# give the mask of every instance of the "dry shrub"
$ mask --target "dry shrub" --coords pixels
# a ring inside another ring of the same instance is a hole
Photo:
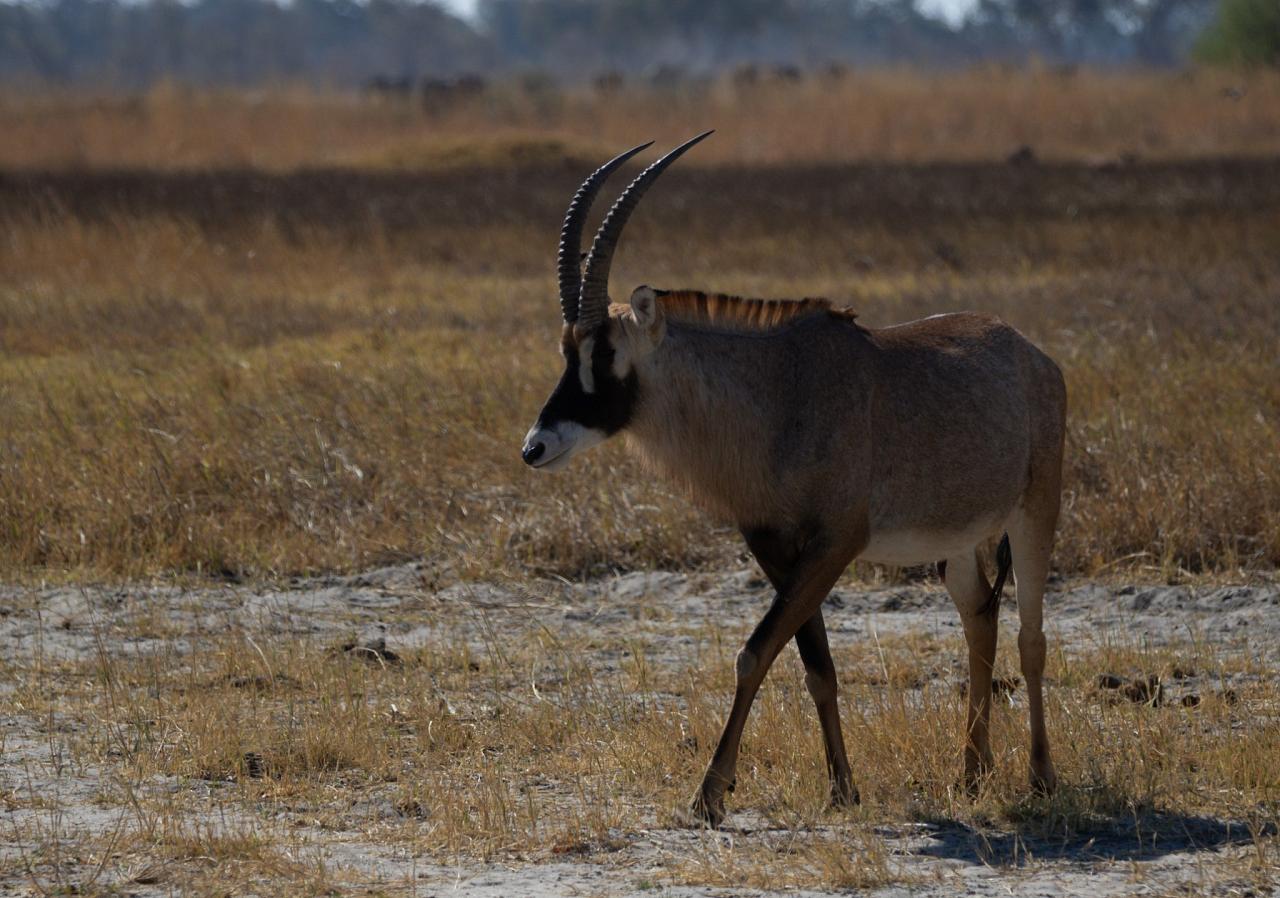
[[[173,168],[262,167],[279,170],[319,166],[404,167],[529,162],[563,149],[592,158],[652,136],[669,141],[715,126],[717,141],[698,150],[699,162],[786,164],[857,160],[1001,160],[1024,145],[1050,159],[1170,158],[1274,153],[1280,145],[1280,76],[1266,70],[1244,73],[1218,70],[1131,72],[1021,70],[980,67],[961,72],[924,73],[901,69],[853,72],[837,81],[814,75],[799,84],[769,84],[742,91],[729,83],[689,83],[672,90],[628,89],[605,97],[585,89],[558,90],[533,98],[516,84],[498,84],[481,97],[429,116],[412,104],[371,102],[353,94],[318,94],[302,88],[243,93],[185,90],[165,85],[139,97],[86,97],[75,93],[9,94],[0,99],[0,166]]]

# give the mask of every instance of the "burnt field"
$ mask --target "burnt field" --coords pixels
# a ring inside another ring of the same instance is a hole
[[[1264,214],[1280,203],[1280,161],[1272,157],[1165,161],[1041,162],[1031,153],[998,162],[834,163],[754,166],[730,163],[673,170],[649,219],[650,227],[671,228],[672,209],[692,211],[679,222],[687,235],[709,240],[717,250],[731,246],[735,238],[768,236],[781,241],[783,229],[811,239],[829,229],[855,253],[864,229],[893,232],[908,250],[939,228],[1034,225],[1060,219],[1110,222],[1141,217],[1148,228],[1213,213],[1245,215]],[[66,219],[93,225],[154,216],[189,223],[208,236],[246,238],[271,225],[291,231],[295,243],[312,231],[336,234],[356,245],[386,239],[413,240],[426,253],[457,229],[537,228],[556,219],[586,170],[601,160],[563,152],[555,161],[513,162],[505,166],[408,170],[309,168],[280,173],[249,168],[181,171],[137,169],[0,170],[0,197],[13,224]],[[506,267],[519,260],[487,259],[478,254],[447,260],[465,267],[469,262]],[[979,267],[996,261],[981,256],[968,260]]]

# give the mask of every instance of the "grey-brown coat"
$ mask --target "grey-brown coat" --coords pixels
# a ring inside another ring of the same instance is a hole
[[[969,313],[942,315],[883,329],[868,329],[821,299],[790,302],[740,299],[692,291],[635,290],[628,305],[609,306],[605,289],[612,250],[627,216],[648,184],[697,138],[648,168],[621,197],[596,236],[585,277],[576,284],[561,255],[565,372],[526,439],[523,456],[535,468],[559,468],[578,452],[621,431],[641,456],[716,515],[734,521],[777,591],[775,600],[738,655],[735,698],[725,729],[693,804],[694,819],[715,824],[723,818],[723,795],[733,780],[740,738],[753,698],[778,652],[794,637],[822,726],[834,800],[858,801],[840,730],[835,680],[821,609],[822,600],[854,557],[902,565],[945,559],[945,583],[961,614],[970,653],[969,715],[965,746],[965,780],[976,789],[991,763],[987,726],[997,631],[991,591],[977,552],[992,537],[1007,533],[1018,590],[1020,663],[1029,692],[1032,786],[1048,791],[1055,783],[1043,714],[1042,678],[1045,655],[1042,602],[1059,503],[1066,397],[1058,366],[1015,330],[992,316]],[[564,233],[577,244],[573,218],[598,187],[589,179],[570,210]]]

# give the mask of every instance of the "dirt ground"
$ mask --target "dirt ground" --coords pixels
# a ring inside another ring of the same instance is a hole
[[[235,630],[255,645],[297,642],[328,646],[356,637],[357,647],[390,661],[441,642],[483,653],[491,632],[517,643],[549,630],[566,644],[607,644],[611,634],[645,646],[651,666],[691,664],[690,628],[728,620],[734,634],[745,629],[769,601],[765,584],[753,569],[706,576],[644,571],[586,585],[536,581],[523,588],[474,582],[433,589],[423,566],[412,564],[270,588],[234,585],[193,589],[154,586],[17,588],[0,589],[0,645],[10,673],[2,679],[0,789],[7,807],[0,837],[0,893],[95,891],[136,895],[173,894],[175,882],[143,859],[125,863],[87,848],[131,823],[130,808],[104,794],[102,765],[69,759],[67,743],[78,725],[60,726],[56,712],[34,720],[15,698],[20,680],[43,667],[164,652],[180,658],[221,633]],[[1276,850],[1274,826],[1253,821],[1166,813],[1153,809],[1064,840],[1036,838],[1009,824],[975,827],[948,820],[909,820],[873,827],[884,846],[890,881],[869,892],[876,895],[979,895],[1280,894],[1273,864],[1257,873],[1255,856]],[[211,834],[247,826],[287,842],[292,855],[323,867],[339,892],[485,896],[764,894],[763,890],[683,885],[665,875],[674,858],[727,846],[807,838],[730,802],[730,819],[718,833],[675,828],[659,816],[598,850],[452,862],[381,842],[368,826],[310,826],[281,807],[254,807],[229,797],[226,783],[154,775],[133,787],[137,795],[184,794],[184,808],[204,806],[198,824]],[[1154,647],[1193,642],[1251,656],[1262,671],[1280,664],[1280,585],[1181,586],[1054,583],[1048,606],[1048,636],[1070,654],[1095,648],[1120,634]],[[834,650],[910,632],[952,637],[960,625],[946,595],[934,582],[886,587],[840,586],[825,608]],[[1191,672],[1165,685],[1164,705],[1243,688],[1248,675],[1207,683]],[[581,660],[605,674],[623,662],[616,651],[583,649]],[[398,813],[374,795],[350,813],[365,821]],[[1002,630],[1014,632],[1017,610],[1006,600]],[[1250,709],[1273,724],[1277,708]],[[280,891],[260,879],[250,892]]]

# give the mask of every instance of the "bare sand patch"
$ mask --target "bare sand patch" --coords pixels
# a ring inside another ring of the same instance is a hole
[[[1015,675],[996,715],[997,777],[976,803],[957,790],[963,669],[958,620],[944,592],[931,583],[871,588],[842,583],[825,609],[842,685],[842,710],[865,804],[853,813],[825,809],[816,727],[791,650],[778,663],[753,717],[727,825],[717,832],[683,830],[673,822],[708,755],[729,696],[733,651],[770,597],[754,570],[699,575],[646,572],[595,582],[462,583],[431,589],[420,565],[271,586],[93,586],[3,590],[0,795],[6,804],[0,887],[20,891],[72,889],[140,894],[319,891],[481,895],[822,893],[864,886],[876,894],[1195,894],[1276,890],[1277,754],[1280,720],[1271,673],[1280,654],[1280,586],[1054,584],[1049,601],[1051,723],[1065,787],[1048,802],[1025,795],[1025,721]],[[1161,701],[1137,701],[1097,684],[1104,673],[1124,680],[1158,677]],[[1005,600],[1005,651],[1017,626],[1012,600]],[[1002,652],[1001,674],[1015,674],[1016,663]]]

